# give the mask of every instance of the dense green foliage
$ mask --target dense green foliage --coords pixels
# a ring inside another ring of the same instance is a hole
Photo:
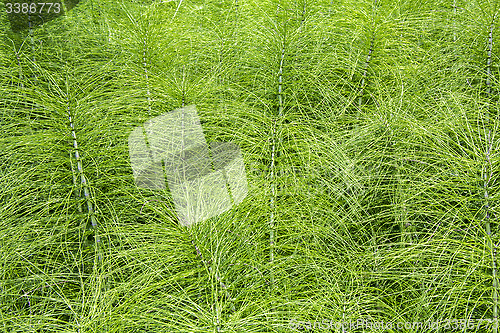
[[[355,321],[359,319],[389,323],[498,318],[497,272],[499,171],[498,104],[500,60],[499,4],[494,0],[335,0],[239,0],[102,1],[84,0],[65,15],[32,30],[11,31],[5,10],[1,7],[0,78],[0,332],[294,332],[291,322]],[[242,149],[250,190],[244,202],[230,211],[189,228],[179,226],[170,192],[140,189],[135,185],[128,155],[127,138],[133,128],[158,115],[192,103],[197,106],[207,141],[235,142]],[[467,331],[496,332],[495,325],[485,323]],[[419,332],[423,329],[380,330],[386,332]],[[351,332],[374,331],[359,327]]]

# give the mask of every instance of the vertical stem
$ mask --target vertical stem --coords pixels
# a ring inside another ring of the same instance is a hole
[[[492,177],[491,159],[490,158],[492,144],[491,139],[491,131],[489,128],[488,131],[486,157],[486,163],[483,169],[483,176],[484,202],[485,202],[484,206],[485,226],[488,242],[488,247],[491,252],[492,258],[492,281],[493,293],[492,295],[493,307],[492,311],[493,315],[493,332],[496,333],[498,328],[498,282],[497,278],[496,255],[496,244],[493,243],[492,237],[490,220],[491,220],[489,201],[489,189],[490,185],[489,183]]]
[[[306,4],[305,0],[304,0],[303,7],[302,15],[301,19],[301,23],[300,25],[302,26],[305,20],[306,10]]]
[[[85,198],[85,201],[87,205],[87,212],[90,217],[91,221],[92,230],[95,238],[95,243],[97,247],[100,241],[99,236],[97,233],[97,222],[92,202],[91,201],[91,196],[88,188],[88,184],[84,173],[82,164],[82,160],[79,153],[76,135],[69,105],[69,100],[67,106],[67,111],[69,119],[73,141],[73,143],[75,158],[77,162],[78,174],[80,178],[80,185],[83,189]],[[99,261],[101,261],[101,255],[99,251],[98,254]]]
[[[77,175],[74,168],[72,154],[71,156],[71,152],[69,152],[69,155],[72,173],[73,177],[74,191],[75,199],[76,199],[78,203],[77,207],[79,211],[79,213],[83,213],[82,208],[80,204],[81,196],[81,189],[78,184],[77,177]],[[70,117],[70,126],[73,130],[73,124]]]
[[[486,81],[487,91],[488,97],[491,97],[491,70],[492,54],[493,40],[494,20],[490,28],[488,42],[487,63],[487,74]],[[487,119],[488,122],[489,120],[489,113],[490,112],[486,113]]]
[[[276,178],[276,160],[278,152],[277,151],[277,138],[278,122],[281,118],[283,114],[283,95],[282,91],[283,73],[283,67],[285,52],[285,41],[283,40],[282,49],[278,75],[278,119],[275,118],[273,124],[272,139],[271,162],[271,205],[270,228],[270,259],[271,265],[274,261],[274,251],[276,232],[275,224],[276,204],[277,189]],[[274,274],[271,268],[271,289],[274,289]]]
[[[31,16],[28,10],[28,18],[29,32],[30,42],[32,50],[33,63],[35,63],[35,45],[34,41],[32,24],[31,17]],[[37,78],[35,72],[35,71],[33,71],[33,76],[35,82]]]
[[[218,73],[217,77],[218,83],[219,88],[222,88],[224,85],[224,79],[222,74],[223,70],[222,67],[224,62],[223,61],[224,55],[225,39],[223,35],[221,38],[221,45],[219,54],[218,69]],[[224,107],[225,101],[225,97],[223,93],[219,93],[220,99],[220,106]]]
[[[91,225],[90,228],[90,234],[92,234],[94,238],[94,247],[97,254],[97,262],[94,262],[94,270],[97,271],[102,267],[102,258],[100,238],[98,232],[98,225],[93,205],[91,196],[86,178],[84,173],[82,161],[79,152],[76,134],[71,111],[70,107],[69,88],[68,81],[66,77],[66,97],[67,113],[71,130],[75,158],[77,162],[78,175],[80,178],[80,188],[83,188],[87,210],[87,214],[90,218]],[[105,289],[101,286],[101,292]],[[83,242],[87,243],[86,238]],[[84,230],[88,230],[87,226]]]
[[[216,316],[216,329],[219,333],[221,329],[220,324],[220,318],[219,313],[221,312],[218,300],[218,296],[219,292],[217,291],[215,296]],[[228,299],[231,305],[232,310],[235,311],[234,304],[233,306],[232,300],[227,290],[226,286],[222,281],[218,274],[218,272],[215,272],[215,276],[216,280],[220,283],[221,288],[224,290],[226,298]],[[200,258],[204,266],[207,270],[208,272],[212,272],[212,270],[208,263],[203,257],[201,252],[193,239],[192,241],[191,241],[196,250],[197,254]],[[198,272],[198,277],[200,278],[201,276]]]
[[[11,40],[16,58],[19,69],[19,85],[21,89],[22,95],[22,96],[26,101],[26,91],[25,86],[23,82],[24,81],[24,77],[22,65],[20,56],[20,52],[23,44],[20,45],[19,52],[16,48],[15,42]],[[32,129],[30,125],[29,129],[32,134]]]
[[[31,18],[30,11],[28,11],[28,16],[29,34],[31,47],[33,64],[37,63],[36,62],[35,57],[35,44],[33,35],[33,31]],[[36,90],[36,86],[37,78],[35,69],[34,67],[32,68],[33,72],[33,90]],[[34,107],[34,103],[32,100],[30,103],[31,113],[28,114],[28,120],[31,124],[31,119],[29,118],[33,115],[32,114]],[[30,131],[32,131],[31,126],[30,124]]]
[[[498,331],[498,283],[496,259],[496,243],[494,246],[492,243],[493,251],[492,266],[493,288],[493,323],[494,321],[493,329],[493,333],[497,333]]]
[[[283,42],[281,58],[280,62],[279,73],[279,84],[278,88],[279,104],[279,110],[278,108],[279,114],[278,113],[279,118],[281,118],[283,113],[283,97],[282,92],[283,72],[283,67],[285,52],[285,43]]]
[[[489,197],[490,197],[489,191],[490,183],[492,176],[491,149],[493,145],[490,126],[489,103],[486,108],[485,117],[485,128],[487,131],[487,148],[485,154],[485,163],[482,174],[483,175],[484,203],[485,228],[488,240],[488,246],[492,256],[492,284],[493,290],[492,297],[493,307],[492,311],[493,317],[493,333],[498,333],[498,286],[496,258],[496,244],[494,244],[492,239],[490,222],[491,218],[490,213]],[[497,15],[495,14],[489,33],[488,44],[487,67],[487,72],[486,83],[488,100],[491,96],[491,68],[492,56],[494,23]]]
[[[359,94],[358,105],[359,109],[361,109],[363,96],[366,83],[367,74],[369,65],[373,51],[374,45],[375,34],[373,34],[371,38],[369,51],[364,65],[363,73],[361,81],[361,85]]]
[[[238,31],[239,15],[239,7],[238,0],[236,0],[235,3],[235,22],[234,29],[232,35],[233,38]]]
[[[23,95],[24,93],[24,88],[23,77],[23,73],[20,56],[19,57],[19,53],[16,49],[15,43],[12,41],[13,46],[15,55],[16,55],[16,59],[19,67],[19,79],[20,85],[23,91]]]
[[[185,86],[186,76],[185,65],[183,65],[182,72],[182,88],[181,86],[182,92],[182,107],[186,106],[185,105],[185,97],[186,91]]]
[[[148,114],[151,118],[151,95],[149,85],[149,79],[147,67],[147,61],[146,57],[147,49],[146,37],[144,37],[143,57],[143,66],[145,75],[147,92],[148,112]]]
[[[366,60],[364,66],[363,73],[361,81],[361,85],[359,94],[358,103],[359,110],[358,111],[358,115],[361,110],[362,103],[368,70],[374,47],[375,33],[375,13],[378,0],[375,0],[373,5],[372,14],[372,28],[373,30],[370,42],[370,45]]]
[[[456,4],[456,0],[454,0],[453,3],[453,15],[454,13],[453,20],[453,41],[456,42],[456,8],[457,8]]]
[[[215,277],[224,293],[230,305],[233,312],[235,311],[235,307],[232,298],[227,289],[227,286],[223,282],[218,273],[219,272],[215,272]],[[216,328],[218,333],[221,329],[220,324],[220,319],[219,314],[221,311],[219,304],[218,299],[219,292],[217,290],[215,299],[216,311]],[[201,252],[193,239],[192,243],[196,250],[197,254],[200,258],[205,268],[210,272],[212,272],[212,268],[210,267],[208,262],[204,259]],[[201,276],[198,272],[198,278],[201,278]]]
[[[274,249],[275,227],[275,209],[276,211],[275,202],[276,187],[275,180],[275,149],[276,151],[275,132],[276,124],[274,120],[273,127],[272,140],[271,163],[271,196],[270,203],[271,207],[270,222],[270,237],[269,241],[270,245],[270,260],[271,264],[274,262]],[[270,279],[271,285],[271,289],[275,288],[274,287],[274,273],[271,265],[271,275]]]

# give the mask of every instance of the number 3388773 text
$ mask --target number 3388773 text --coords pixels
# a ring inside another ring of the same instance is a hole
[[[54,3],[13,3],[7,2],[9,3],[5,3],[6,7],[6,12],[9,14],[13,13],[18,14],[32,14],[39,13],[37,14],[46,13],[60,13],[61,9],[61,3],[56,2]]]

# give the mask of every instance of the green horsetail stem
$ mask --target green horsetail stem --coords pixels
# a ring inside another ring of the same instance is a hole
[[[77,162],[78,175],[80,179],[79,187],[83,189],[85,200],[87,207],[87,213],[90,218],[91,222],[91,231],[93,235],[97,253],[99,263],[103,262],[102,261],[102,257],[100,249],[100,240],[99,235],[97,230],[98,226],[93,205],[91,200],[92,200],[89,190],[87,181],[83,169],[82,160],[80,156],[76,134],[70,107],[69,98],[67,101],[67,113],[71,130],[72,142],[73,140],[74,155]],[[80,206],[79,208],[80,212],[81,210]]]
[[[498,285],[496,255],[496,245],[492,239],[490,220],[491,220],[490,209],[490,197],[489,190],[491,186],[490,182],[492,179],[492,173],[491,150],[493,144],[490,125],[490,116],[489,101],[484,115],[486,123],[487,136],[485,158],[486,162],[483,170],[484,204],[485,228],[488,240],[488,245],[492,258],[492,286],[493,290],[492,297],[492,312],[494,324],[492,325],[493,333],[498,333]],[[487,60],[487,74],[486,78],[487,94],[488,98],[491,98],[491,67],[492,61],[493,35],[494,25],[497,13],[494,15],[493,21],[489,30]]]
[[[144,37],[143,52],[143,63],[144,73],[146,85],[148,112],[148,114],[151,118],[151,95],[150,88],[148,71],[147,64],[147,57],[146,59],[147,51],[147,46],[146,37]]]
[[[374,21],[376,13],[376,8],[378,0],[374,0],[373,8],[372,13],[372,30],[373,28],[372,34],[370,40],[370,45],[366,59],[364,65],[363,71],[360,88],[358,100],[358,105],[359,109],[361,108],[365,89],[368,71],[372,55],[374,49],[375,35],[375,30]],[[361,110],[358,110],[358,115],[360,111]]]
[[[16,50],[16,45],[15,47],[14,41],[11,40],[12,44],[13,44],[13,48],[16,58],[17,63],[19,70],[19,82],[20,86],[23,90],[23,94],[25,93],[23,87],[24,89],[24,82],[23,84],[24,78],[23,72],[22,68],[21,61],[19,53],[21,50]]]
[[[283,113],[283,93],[282,89],[283,79],[283,67],[285,52],[285,41],[283,39],[278,76],[278,117],[274,119],[273,123],[272,136],[271,159],[270,174],[271,172],[271,193],[270,206],[271,204],[270,220],[269,224],[270,228],[269,245],[270,243],[270,262],[274,263],[274,257],[276,225],[275,217],[277,209],[276,204],[277,187],[276,180],[276,160],[278,156],[278,151],[276,147],[277,143],[278,122],[281,120]],[[274,273],[271,265],[271,275],[270,279],[271,283],[271,289],[274,289]]]
[[[368,70],[373,51],[375,38],[374,33],[373,33],[372,37],[371,37],[369,50],[366,59],[364,66],[363,71],[361,82],[359,95],[358,100],[358,107],[361,108],[366,84]]]

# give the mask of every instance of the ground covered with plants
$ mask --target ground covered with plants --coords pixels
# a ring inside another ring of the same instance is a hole
[[[84,0],[62,16],[34,28],[12,31],[4,2],[1,6],[0,78],[0,332],[345,332],[428,332],[420,327],[336,327],[330,323],[364,320],[384,323],[439,322],[439,331],[497,332],[498,288],[497,274],[499,170],[498,105],[500,4],[494,0],[334,0],[198,0],[140,1]],[[195,104],[207,141],[231,142],[241,147],[250,191],[243,202],[222,214],[188,228],[179,224],[169,191],[148,190],[135,186],[126,140],[133,129],[149,119],[181,107]],[[456,325],[453,320],[472,321],[473,326]]]

